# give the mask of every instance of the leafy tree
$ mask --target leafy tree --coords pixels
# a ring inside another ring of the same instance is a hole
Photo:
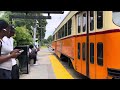
[[[16,33],[14,37],[16,44],[17,45],[29,45],[33,43],[32,37],[28,31],[29,30],[25,28],[27,27],[16,27]]]
[[[53,39],[52,35],[50,35],[47,39],[48,42],[51,43]]]
[[[28,32],[31,36],[32,38],[33,36],[33,29],[32,31],[31,26],[34,26],[35,24],[35,20],[33,19],[13,19],[13,24],[15,25],[16,29],[23,29],[22,31],[24,32],[25,34],[25,32],[23,30],[26,30],[27,30],[27,34]],[[44,39],[46,30],[45,28],[47,24],[47,23],[45,19],[39,19],[36,21],[40,22],[38,24],[39,27],[37,28],[36,37],[36,39],[37,37],[40,42],[41,38]],[[10,23],[9,19],[9,15],[26,15],[25,13],[13,13],[10,11],[5,11],[3,16],[1,17]],[[23,40],[21,41],[17,38],[14,39],[16,39],[16,43],[18,43],[19,45],[19,41],[20,41],[22,45],[23,43],[26,44],[25,40],[24,42],[25,39],[21,39]],[[37,15],[42,16],[42,14],[38,12],[38,13],[33,14],[35,13],[28,13],[27,15],[29,16],[32,15],[30,16],[34,15]],[[18,35],[17,37],[19,36],[20,38],[25,38],[23,37],[21,36],[23,35]],[[18,32],[16,33],[21,33],[21,31],[16,31]],[[21,28],[18,28],[19,27]],[[42,27],[44,28],[41,28]]]
[[[4,15],[0,18],[5,20],[9,23],[10,23],[9,19],[9,15],[12,14],[10,11],[4,11]]]
[[[42,40],[44,44],[48,44],[48,43],[47,39],[44,39]]]

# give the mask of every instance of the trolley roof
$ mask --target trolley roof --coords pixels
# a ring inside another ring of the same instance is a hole
[[[77,13],[80,11],[70,11],[62,21],[58,26],[53,33],[53,36],[65,23]]]

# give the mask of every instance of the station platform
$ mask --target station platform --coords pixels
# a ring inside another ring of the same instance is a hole
[[[38,61],[37,59],[37,65],[32,65],[30,66],[30,70],[29,74],[24,74],[20,75],[20,79],[74,79],[72,76],[59,61],[55,55],[54,54],[52,50],[47,48],[40,48],[42,49],[38,52],[37,57]]]

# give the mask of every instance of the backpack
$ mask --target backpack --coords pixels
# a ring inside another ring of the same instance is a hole
[[[36,57],[37,53],[36,49],[33,48],[31,52],[29,57],[32,59]]]

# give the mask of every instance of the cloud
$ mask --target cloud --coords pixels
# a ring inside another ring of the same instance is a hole
[[[48,25],[47,23],[46,28],[46,32],[45,39],[47,39],[49,35],[52,35],[55,30],[55,28],[59,27],[58,26],[69,12],[70,11],[64,11],[64,14],[49,14],[51,15],[51,19],[49,20],[47,20]]]

